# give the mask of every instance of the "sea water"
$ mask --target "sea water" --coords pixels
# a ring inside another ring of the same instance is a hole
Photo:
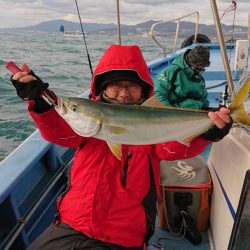
[[[0,51],[0,108],[1,112],[0,119],[0,161],[2,160],[32,133],[36,128],[27,113],[27,105],[17,97],[15,90],[10,81],[11,73],[6,70],[5,66],[6,62],[12,60],[18,65],[25,62],[44,82],[48,82],[50,86],[58,95],[65,96],[77,96],[81,93],[89,88],[91,76],[86,52],[83,37],[70,37],[64,36],[60,33],[34,32],[6,32],[0,31],[0,41],[1,46]],[[86,39],[88,49],[93,69],[106,48],[113,43],[117,43],[115,36],[89,34]],[[140,46],[147,62],[164,56],[162,52],[155,44],[152,39],[138,36],[127,36],[122,38],[122,44],[130,45],[135,44]]]

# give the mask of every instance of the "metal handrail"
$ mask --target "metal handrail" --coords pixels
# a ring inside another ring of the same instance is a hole
[[[250,47],[250,13],[249,11],[248,18],[248,44]],[[247,68],[249,66],[248,62],[247,64]]]
[[[155,30],[154,32],[155,27],[161,24],[164,24],[172,22],[177,21],[177,25],[176,29],[174,42],[173,47],[173,51],[176,51],[176,46],[179,33],[180,21],[180,20],[192,15],[196,14],[197,15],[196,20],[195,30],[194,43],[196,43],[197,35],[198,31],[199,19],[199,13],[198,11],[185,15],[178,18],[173,19],[169,21],[160,21],[152,25],[150,30],[150,34],[152,38],[158,45],[163,51],[165,57],[167,54],[167,52],[165,48],[155,36]]]
[[[248,20],[248,40],[250,44],[250,13],[249,11]]]

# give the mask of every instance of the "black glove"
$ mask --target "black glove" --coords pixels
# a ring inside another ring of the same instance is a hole
[[[41,96],[42,92],[46,90],[47,89],[49,85],[48,83],[44,83],[39,77],[35,75],[33,71],[29,73],[37,79],[38,80],[34,80],[28,83],[24,83],[20,82],[17,80],[13,80],[11,76],[11,81],[16,90],[18,96],[25,101],[35,100],[34,108],[35,113],[42,113],[47,111],[52,107],[46,102],[45,102]]]
[[[17,95],[22,99],[26,101],[34,100],[39,99],[42,92],[47,89],[49,85],[48,83],[44,83],[40,78],[35,75],[33,71],[31,71],[30,74],[38,79],[36,80],[34,80],[28,83],[22,83],[17,80],[13,80],[11,76],[11,81],[13,85],[16,89]]]
[[[231,117],[230,118],[230,122],[225,125],[222,129],[219,128],[215,125],[214,125],[207,131],[205,133],[201,134],[201,137],[206,140],[215,142],[220,140],[224,138],[229,132],[233,124],[233,121]]]

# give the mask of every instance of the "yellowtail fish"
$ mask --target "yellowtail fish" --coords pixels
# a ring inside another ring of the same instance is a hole
[[[120,159],[121,155],[120,144],[138,145],[155,144],[172,140],[179,141],[185,144],[189,142],[194,137],[207,131],[213,124],[208,115],[208,111],[168,107],[161,104],[153,97],[148,100],[142,105],[119,105],[103,103],[81,98],[63,98],[59,97],[58,104],[55,108],[58,113],[69,125],[76,133],[84,137],[95,137],[107,141],[113,153]],[[250,87],[250,79],[241,89],[229,108],[234,122],[241,123],[250,126],[250,116],[247,114],[243,103],[248,94]]]

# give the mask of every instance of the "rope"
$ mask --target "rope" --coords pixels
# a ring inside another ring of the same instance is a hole
[[[234,39],[235,23],[235,15],[237,7],[237,5],[236,0],[232,0],[232,4],[226,9],[225,10],[222,14],[220,18],[220,20],[228,13],[232,11],[234,12],[233,19],[233,23],[232,32],[231,39],[230,39],[233,43]],[[232,55],[232,51],[233,49],[231,45],[229,52],[229,57],[228,62],[230,63]]]
[[[239,86],[241,87],[247,83],[248,80],[249,82],[250,78],[250,69],[249,71],[248,69],[244,71],[239,80]]]
[[[181,211],[180,213],[182,217],[181,227],[180,228],[179,232],[174,232],[171,227],[169,222],[168,217],[166,205],[166,199],[164,187],[163,188],[162,192],[163,198],[163,202],[164,212],[166,220],[167,226],[169,230],[173,236],[174,237],[157,237],[156,242],[155,242],[151,245],[154,245],[152,246],[162,249],[160,248],[164,246],[160,243],[160,241],[165,240],[174,240],[176,241],[184,239],[185,237],[187,225],[184,215],[187,213],[185,211]]]
[[[220,20],[228,13],[232,11],[235,11],[237,7],[237,3],[236,0],[232,0],[232,4],[226,9],[225,9],[220,18]]]
[[[233,126],[233,128],[237,128],[241,129],[244,134],[250,137],[250,127],[246,125],[240,124],[233,124],[232,128]]]
[[[234,12],[233,19],[232,32],[231,39],[229,39],[233,42],[234,41],[235,27],[235,18],[236,14],[237,4],[236,0],[232,0],[232,4],[225,10],[224,11],[221,16],[220,19],[220,20],[227,14],[232,11]],[[232,53],[232,47],[231,45],[229,52],[229,62],[230,64]]]

